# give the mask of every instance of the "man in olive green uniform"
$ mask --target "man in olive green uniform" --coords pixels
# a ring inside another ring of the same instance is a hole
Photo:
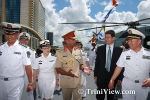
[[[57,52],[56,67],[57,72],[61,74],[60,83],[60,87],[61,85],[63,98],[65,100],[71,100],[73,95],[74,100],[82,100],[82,98],[81,94],[78,93],[79,89],[82,89],[82,83],[80,70],[81,70],[87,74],[90,74],[91,72],[92,71],[88,68],[85,68],[83,65],[83,61],[81,52],[80,50],[75,48],[76,38],[74,32],[75,31],[72,31],[61,37],[63,38],[65,43],[66,43],[66,46],[62,49]]]

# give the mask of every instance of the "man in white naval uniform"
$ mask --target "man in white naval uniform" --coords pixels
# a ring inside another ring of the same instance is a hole
[[[31,64],[30,58],[30,54],[27,51],[26,47],[18,42],[20,41],[16,40],[18,39],[19,33],[21,27],[19,25],[5,22],[2,22],[2,24],[4,27],[4,31],[7,42],[1,45],[0,46],[0,100],[20,100],[21,98],[24,85],[24,79],[23,77],[25,72],[24,67],[25,65],[26,72],[28,76],[28,80],[29,80],[28,86],[26,91],[29,92],[32,90],[32,72],[30,64]]]
[[[129,34],[128,37],[128,42],[130,49],[123,51],[117,63],[117,66],[113,75],[110,81],[108,87],[111,89],[115,87],[113,87],[114,81],[118,75],[121,71],[124,66],[124,77],[122,83],[122,90],[127,91],[134,90],[135,92],[135,94],[123,94],[123,100],[146,100],[148,95],[150,83],[149,72],[150,74],[150,51],[146,49],[141,46],[142,40],[145,36],[144,34],[137,30],[131,28],[127,30]]]
[[[29,52],[30,52],[31,56],[30,56],[30,59],[31,59],[31,67],[33,67],[35,61],[35,51],[31,48],[29,46],[27,46],[29,42],[30,39],[30,35],[27,32],[22,32],[19,34],[19,42],[25,45],[26,45]],[[34,100],[34,96],[36,100],[36,95],[35,96],[33,95],[33,91],[27,92],[28,100]],[[25,73],[24,81],[25,81],[25,87],[27,87],[29,82],[28,82],[28,77],[27,77],[27,74]],[[34,91],[35,92],[34,94],[36,94],[36,90],[34,89],[35,91]],[[32,68],[33,69],[33,68]],[[33,70],[32,70],[33,71]]]

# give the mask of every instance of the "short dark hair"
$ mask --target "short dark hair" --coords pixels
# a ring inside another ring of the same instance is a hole
[[[115,37],[115,32],[113,30],[109,30],[104,33],[106,34],[104,35],[109,34],[113,37]]]

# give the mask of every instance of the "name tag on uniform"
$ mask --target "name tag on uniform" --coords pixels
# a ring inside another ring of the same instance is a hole
[[[22,55],[21,54],[21,52],[14,52],[14,54]]]
[[[62,56],[65,57],[67,57],[67,55]]]
[[[126,60],[130,60],[130,57],[132,56],[126,56]]]
[[[41,64],[43,63],[38,63]]]
[[[150,56],[143,55],[142,57],[143,59],[147,59],[150,60]]]
[[[49,62],[54,62],[54,60],[50,60]]]

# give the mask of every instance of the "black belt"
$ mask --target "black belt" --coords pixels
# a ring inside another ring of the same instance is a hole
[[[0,77],[1,80],[8,81],[20,78],[22,77],[14,77],[6,78]]]
[[[142,80],[137,80],[131,79],[127,77],[125,77],[126,79],[132,81],[136,83],[142,83],[144,81]]]

